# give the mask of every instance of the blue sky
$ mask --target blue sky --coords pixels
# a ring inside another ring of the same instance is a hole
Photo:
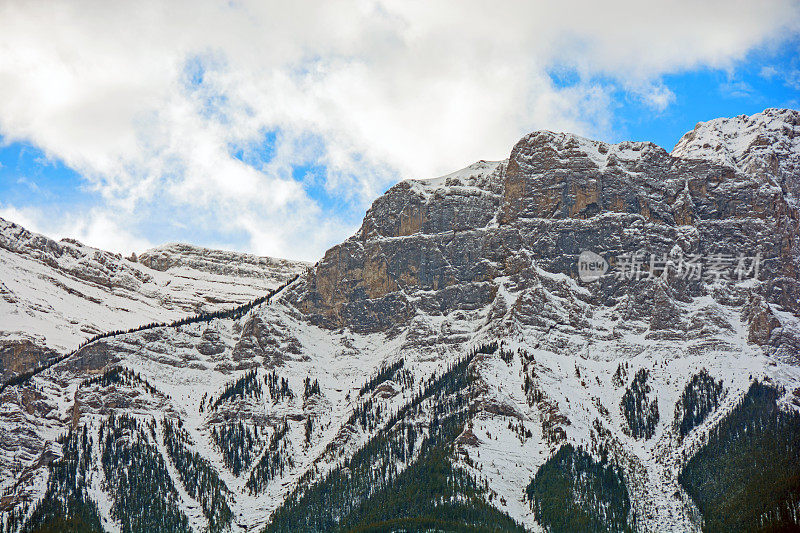
[[[704,68],[663,76],[663,83],[675,94],[674,99],[663,111],[651,113],[637,101],[623,95],[619,99],[619,107],[616,111],[615,133],[610,140],[617,141],[625,138],[640,141],[652,141],[668,150],[672,148],[682,134],[692,129],[697,122],[743,114],[750,115],[771,107],[799,109],[800,102],[800,40],[789,40],[777,50],[755,50],[729,70]]]
[[[606,2],[567,2],[558,12],[543,2],[508,3],[508,12],[488,12],[482,3],[398,4],[388,1],[342,3],[336,9],[313,3],[290,9],[268,2],[203,2],[203,10],[190,3],[161,4],[147,1],[136,11],[118,5],[85,11],[78,2],[56,13],[24,1],[0,6],[0,165],[0,215],[54,237],[72,236],[96,246],[126,253],[173,241],[312,260],[354,232],[373,199],[403,177],[436,177],[481,159],[504,159],[519,136],[536,129],[569,131],[611,142],[626,140],[652,141],[668,150],[699,121],[757,112],[769,107],[800,108],[800,5],[796,1],[675,3],[669,9],[658,3]]]

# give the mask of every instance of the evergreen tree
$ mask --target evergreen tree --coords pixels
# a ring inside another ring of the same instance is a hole
[[[288,448],[290,443],[287,437],[289,427],[285,420],[275,428],[261,457],[252,470],[245,486],[251,494],[261,493],[267,489],[270,481],[276,477],[283,476],[286,470],[294,467],[294,462]]]
[[[164,441],[168,454],[174,465],[188,494],[198,500],[209,523],[209,532],[214,533],[224,531],[228,529],[232,519],[232,512],[228,504],[228,499],[231,495],[229,490],[210,463],[196,452],[192,451],[189,447],[192,443],[190,436],[181,426],[181,422],[174,424],[169,419],[165,419],[162,426]]]
[[[531,502],[537,522],[551,532],[618,532],[629,531],[628,519],[631,506],[626,484],[620,469],[613,465],[596,461],[584,450],[565,444],[540,468],[526,490],[527,495]]]
[[[168,533],[189,531],[188,518],[180,509],[180,499],[162,456],[151,442],[155,437],[155,422],[140,423],[133,417],[125,415],[117,416],[113,414],[101,426],[101,461],[104,473],[114,500],[111,510],[112,516],[121,523],[123,533],[133,533],[155,531]]]
[[[475,353],[450,366],[443,374],[428,381],[409,403],[394,414],[384,413],[370,397],[359,405],[348,423],[379,427],[375,435],[351,457],[315,482],[311,473],[301,478],[298,487],[272,516],[265,532],[394,531],[523,531],[509,517],[486,503],[487,488],[450,462],[453,452],[452,444],[472,415],[470,404],[473,377],[469,366]],[[419,443],[417,421],[425,413],[433,413],[425,438]]]
[[[88,437],[86,428],[82,426],[58,439],[62,449],[62,457],[48,465],[49,476],[44,497],[36,506],[30,518],[22,530],[28,532],[90,533],[103,531],[97,506],[89,497],[86,491],[86,478],[90,467],[93,443]],[[12,517],[13,521],[10,525],[21,520],[22,516]]]
[[[800,413],[793,410],[780,410],[777,401],[784,391],[755,381],[739,404],[710,431],[707,443],[686,463],[679,476],[679,481],[696,504],[704,519],[703,531],[714,532],[779,531],[800,531]]]
[[[705,368],[690,379],[676,405],[675,414],[675,425],[681,438],[685,437],[689,432],[704,421],[719,405],[725,393],[722,382],[714,380]]]
[[[649,399],[651,389],[648,383],[649,371],[641,368],[635,375],[631,385],[626,389],[621,402],[622,413],[628,425],[626,429],[630,435],[637,439],[641,438],[648,439],[654,435],[659,418],[657,399]]]
[[[233,474],[237,476],[249,467],[261,451],[263,444],[257,428],[245,424],[241,421],[225,423],[213,428],[211,433],[212,439],[221,451],[226,466]]]

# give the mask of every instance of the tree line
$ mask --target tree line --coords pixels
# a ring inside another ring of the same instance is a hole
[[[269,301],[273,297],[299,278],[299,273],[267,294],[250,301],[227,310],[222,310],[206,313],[200,313],[170,322],[154,322],[125,330],[116,330],[100,333],[84,341],[75,349],[68,353],[49,360],[30,370],[21,373],[11,378],[0,386],[0,395],[4,392],[6,388],[16,386],[26,382],[34,376],[61,362],[77,354],[90,344],[103,339],[157,328],[168,327],[177,328],[185,325],[202,322],[207,322],[220,318],[238,320],[255,307]]]

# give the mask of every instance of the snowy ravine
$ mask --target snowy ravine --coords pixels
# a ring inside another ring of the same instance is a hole
[[[16,311],[0,329],[55,339],[48,347],[63,353],[83,339],[80,332],[122,329],[141,321],[178,319],[197,309],[216,310],[260,296],[298,272],[301,276],[243,315],[162,327],[102,339],[0,396],[0,532],[72,523],[91,529],[146,531],[152,519],[168,530],[257,531],[406,530],[412,526],[450,530],[569,531],[578,521],[591,530],[677,531],[726,530],[717,496],[696,491],[710,460],[722,479],[737,447],[725,448],[727,436],[781,430],[760,442],[800,439],[796,416],[800,409],[800,252],[798,220],[800,112],[769,109],[762,114],[703,123],[682,138],[671,154],[650,143],[607,144],[568,134],[536,131],[521,139],[504,162],[480,162],[439,179],[402,181],[373,203],[356,235],[329,250],[316,265],[291,264],[269,277],[261,260],[171,245],[141,255],[135,264],[116,257],[111,284],[77,276],[70,262],[112,256],[68,242],[56,265],[41,254],[20,252],[29,235],[16,226],[3,225],[2,270],[13,273],[13,286],[3,279],[5,306]],[[798,519],[796,493],[764,494],[757,511],[741,505],[736,524],[785,524]],[[576,262],[584,249],[600,254],[611,266],[598,281],[580,281]],[[623,258],[639,251],[644,259],[635,275],[624,275]],[[691,257],[708,268],[695,279],[681,269]],[[87,294],[62,307],[60,292]]]

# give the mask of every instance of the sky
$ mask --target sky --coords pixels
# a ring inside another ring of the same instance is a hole
[[[570,132],[609,142],[652,141],[668,150],[699,121],[758,112],[769,107],[800,108],[800,0],[549,1],[501,2],[400,0],[316,2],[224,1],[138,2],[0,0],[0,216],[53,238],[74,237],[89,245],[126,254],[173,241],[282,257],[316,261],[326,249],[353,234],[374,199],[401,179],[436,177],[481,160],[502,160],[522,135],[540,129]]]

